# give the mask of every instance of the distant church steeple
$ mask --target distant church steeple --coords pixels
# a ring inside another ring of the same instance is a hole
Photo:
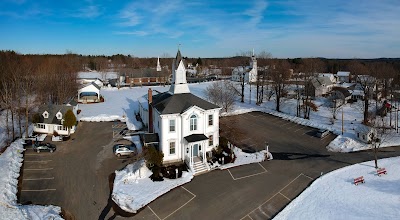
[[[182,56],[180,51],[179,48],[176,57],[173,61],[172,66],[172,79],[171,86],[169,92],[173,94],[190,93],[189,86],[188,88],[186,77],[186,70]]]
[[[157,65],[156,71],[159,72],[162,70],[161,67],[159,58],[158,56]]]

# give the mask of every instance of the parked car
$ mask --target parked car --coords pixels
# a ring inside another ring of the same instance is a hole
[[[136,150],[134,146],[121,144],[117,144],[113,146],[113,150],[114,154],[118,157],[123,156],[133,156],[135,154]]]
[[[37,152],[38,153],[42,152],[43,151],[50,151],[48,152],[52,153],[56,150],[56,146],[54,144],[46,143],[38,143],[36,142],[33,146],[33,150]]]
[[[316,136],[320,138],[323,138],[329,134],[329,132],[330,131],[321,129],[317,131]]]

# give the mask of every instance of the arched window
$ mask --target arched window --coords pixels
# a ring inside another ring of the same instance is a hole
[[[197,117],[196,115],[192,115],[190,118],[190,131],[198,130],[197,129]]]

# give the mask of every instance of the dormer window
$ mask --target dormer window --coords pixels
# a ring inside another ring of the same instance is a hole
[[[56,117],[59,121],[60,120],[62,119],[62,113],[61,112],[57,112]]]
[[[46,111],[42,114],[43,116],[43,117],[47,119],[49,117],[49,113]]]

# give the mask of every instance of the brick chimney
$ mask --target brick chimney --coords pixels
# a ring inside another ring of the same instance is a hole
[[[149,133],[153,133],[153,121],[152,106],[151,107],[152,101],[152,91],[150,87],[148,90],[148,115],[149,113],[148,118],[148,131]]]

